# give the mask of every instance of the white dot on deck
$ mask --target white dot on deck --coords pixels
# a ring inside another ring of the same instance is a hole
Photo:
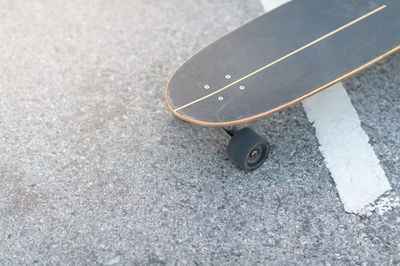
[[[209,89],[211,87],[209,85],[205,85],[204,88],[205,89]]]
[[[244,90],[246,88],[244,86],[240,86],[239,88],[240,90]]]
[[[230,75],[226,75],[225,77],[226,79],[230,79],[232,77]]]
[[[219,98],[218,96],[218,100],[221,101],[224,99],[221,95]]]

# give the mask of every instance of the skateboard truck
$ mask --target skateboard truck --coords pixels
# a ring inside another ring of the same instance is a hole
[[[231,127],[224,127],[220,128],[223,135],[229,139],[229,142],[227,148],[227,154],[229,158],[233,161],[242,169],[246,171],[251,171],[256,169],[262,165],[267,158],[270,150],[270,146],[266,140],[250,128],[243,128],[239,130],[236,125]]]

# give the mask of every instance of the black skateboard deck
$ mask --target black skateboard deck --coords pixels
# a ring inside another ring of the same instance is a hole
[[[294,0],[249,22],[212,43],[191,57],[172,75],[165,89],[165,96],[168,107],[175,116],[192,123],[208,126],[230,127],[266,116],[304,99],[366,68],[400,49],[400,0]]]
[[[171,111],[180,118],[193,123],[210,126],[227,126],[239,124],[265,116],[301,100],[350,76],[400,49],[400,0],[295,0],[254,20],[231,32],[205,48],[190,58],[173,74],[166,88],[166,100]]]

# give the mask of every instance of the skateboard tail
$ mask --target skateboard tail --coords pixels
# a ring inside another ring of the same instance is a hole
[[[323,0],[293,0],[285,5],[257,18],[243,26],[225,35],[201,50],[187,60],[170,78],[165,89],[165,97],[168,108],[175,116],[192,123],[208,126],[231,126],[251,121],[271,114],[300,101],[364,69],[399,49],[400,37],[399,3],[395,1],[370,0],[368,6],[364,2],[340,0],[335,1]],[[279,30],[270,25],[280,25]]]
[[[198,120],[179,112],[181,110],[186,106],[179,108],[174,108],[171,104],[169,100],[168,93],[168,89],[169,81],[174,78],[174,74],[172,75],[165,88],[165,98],[167,105],[168,109],[177,117],[185,121],[195,124],[203,126],[220,127],[228,127],[250,122],[267,116],[286,108],[303,100],[327,88],[352,76],[364,70],[380,61],[394,53],[400,51],[400,45],[390,50],[378,57],[359,67],[348,73],[347,73],[328,83],[311,91],[311,92],[293,100],[287,103],[276,108],[270,110],[266,112],[250,117],[227,122],[214,122]]]

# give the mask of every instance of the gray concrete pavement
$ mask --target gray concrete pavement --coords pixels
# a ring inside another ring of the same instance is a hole
[[[262,12],[258,1],[138,1],[90,1],[36,1],[22,2],[0,1],[0,264],[108,265],[159,264],[399,264],[400,260],[400,208],[395,209],[384,214],[361,217],[344,212],[334,184],[320,154],[313,127],[308,121],[300,103],[250,125],[272,143],[271,157],[257,172],[245,173],[235,168],[225,156],[226,141],[216,130],[191,125],[173,118],[164,104],[164,88],[169,76],[185,58],[220,35]],[[396,193],[400,193],[399,131],[400,55],[396,55],[346,81],[345,85],[360,116],[362,123]]]

